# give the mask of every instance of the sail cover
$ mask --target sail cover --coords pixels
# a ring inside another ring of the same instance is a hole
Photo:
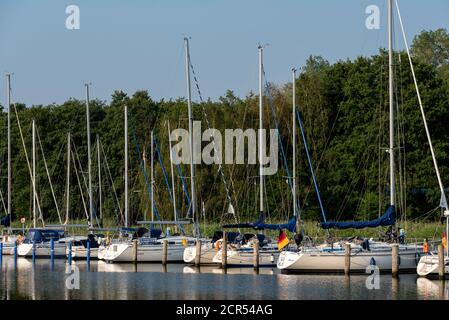
[[[9,227],[11,222],[10,216],[9,214],[7,215],[0,220],[0,225],[2,225],[6,227]]]
[[[358,229],[368,228],[372,228],[380,226],[389,226],[395,224],[395,206],[390,206],[384,214],[380,217],[374,220],[366,221],[356,221],[342,222],[330,221],[321,223],[321,227],[324,229],[347,229],[351,228]]]
[[[266,224],[264,223],[265,219],[265,215],[262,213],[257,221],[253,222],[246,223],[232,224],[223,225],[223,228],[252,228],[258,230],[267,229],[271,230],[275,230],[286,229],[292,232],[296,231],[295,230],[296,222],[296,217],[292,217],[287,223],[283,224]]]

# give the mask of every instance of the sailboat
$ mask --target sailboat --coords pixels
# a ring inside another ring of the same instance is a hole
[[[301,245],[297,250],[285,250],[280,255],[277,265],[283,272],[343,272],[345,264],[344,244],[350,243],[351,251],[350,272],[365,272],[370,265],[376,265],[380,271],[390,271],[392,267],[391,243],[382,241],[373,241],[373,239],[354,239],[350,242],[346,241],[335,242],[330,244],[326,243],[318,246]],[[392,47],[393,19],[393,7],[392,0],[388,0],[389,50],[389,88],[390,142],[389,150],[390,164],[390,205],[384,214],[377,219],[371,221],[355,222],[341,222],[327,221],[323,210],[323,221],[320,226],[324,229],[346,229],[350,228],[361,229],[367,227],[394,226],[396,222],[395,215],[395,201],[394,134],[393,82],[393,51]],[[415,272],[419,260],[423,253],[423,246],[419,244],[403,244],[399,243],[399,270]],[[416,78],[414,77],[418,97],[435,168],[441,191],[442,201],[442,206],[447,212],[447,204],[437,165],[418,90]],[[309,160],[309,166],[314,178],[313,168]],[[304,138],[306,153],[308,152],[307,144]],[[413,75],[414,75],[413,66],[409,55]],[[402,28],[402,23],[398,7],[399,18]],[[302,126],[301,117],[299,121]]]
[[[196,237],[192,237],[177,235],[163,234],[162,230],[152,228],[156,225],[175,225],[190,224],[190,221],[171,221],[154,221],[154,208],[155,208],[153,191],[154,185],[153,164],[154,146],[155,142],[153,136],[153,132],[151,132],[151,183],[150,196],[152,217],[151,221],[138,221],[139,224],[150,225],[150,230],[144,228],[140,228],[143,234],[139,235],[136,234],[124,241],[118,241],[107,246],[102,254],[102,258],[108,262],[129,262],[133,261],[140,262],[161,262],[162,260],[164,242],[167,242],[167,262],[183,262],[183,255],[185,247],[196,242]],[[189,42],[188,38],[185,38],[186,56],[187,95],[188,108],[190,147],[190,153],[193,158],[193,123],[191,101]],[[128,226],[127,219],[128,211],[127,161],[128,139],[128,131],[127,108],[125,105],[125,222],[125,227]],[[192,196],[190,205],[192,218],[195,222],[196,214],[196,206],[195,175],[193,159],[191,158],[190,170],[191,172],[191,190]],[[138,240],[137,253],[136,253],[131,240]]]
[[[7,104],[8,108],[7,119],[8,134],[7,132],[8,148],[8,167],[7,198],[7,209],[6,216],[1,219],[0,224],[7,228],[7,234],[2,235],[1,242],[3,246],[3,250],[2,254],[13,254],[13,249],[15,245],[17,240],[17,236],[11,233],[12,208],[11,195],[12,197],[11,191],[12,187],[11,164],[11,109],[11,75],[7,73],[6,77],[7,85]]]

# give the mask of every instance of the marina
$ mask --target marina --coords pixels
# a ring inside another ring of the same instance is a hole
[[[443,28],[419,31],[418,10],[396,0],[382,0],[365,8],[365,41],[349,25],[334,23],[335,30],[349,35],[336,46],[331,32],[311,34],[312,12],[324,22],[327,13],[312,11],[298,31],[283,27],[293,39],[285,42],[279,34],[268,42],[219,43],[228,47],[225,53],[217,52],[217,31],[207,38],[195,38],[175,24],[176,37],[161,27],[158,36],[150,35],[147,18],[123,24],[126,36],[98,39],[79,31],[79,5],[66,7],[66,29],[73,44],[84,50],[77,64],[73,82],[58,79],[56,65],[39,74],[50,84],[36,91],[28,80],[34,72],[22,69],[14,46],[5,47],[8,60],[16,61],[4,75],[5,88],[0,113],[0,300],[189,300],[199,303],[208,300],[280,300],[449,300],[449,164],[447,134],[449,119],[449,32]],[[226,88],[236,80],[236,89],[213,97],[215,87]],[[109,50],[98,57],[85,47],[98,48],[100,41]],[[194,307],[184,304],[179,314],[194,315]],[[184,7],[181,21],[190,23],[191,9]],[[351,54],[321,48],[326,41],[329,47],[350,50]],[[266,33],[262,15],[253,21]],[[197,311],[207,317],[210,310],[201,305]],[[310,54],[317,48],[331,58]],[[91,19],[85,28],[99,28]],[[129,7],[136,17],[144,11]],[[349,15],[354,5],[344,4]],[[27,102],[30,92],[39,97]],[[14,9],[9,2],[0,8]],[[295,24],[281,19],[285,27]],[[445,26],[447,18],[435,21]],[[99,9],[93,2],[85,7]],[[155,4],[141,4],[146,10]],[[285,15],[293,14],[282,5]],[[164,82],[162,95],[158,81]],[[239,78],[248,79],[244,87]],[[236,39],[243,36],[234,30]]]

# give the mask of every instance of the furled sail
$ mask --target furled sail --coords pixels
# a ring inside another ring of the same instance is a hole
[[[387,226],[394,225],[396,220],[395,219],[395,206],[390,206],[384,214],[380,217],[376,219],[368,221],[353,221],[343,222],[329,221],[320,223],[323,229],[348,229],[353,228],[355,229],[372,228],[380,226]]]
[[[296,221],[296,217],[292,217],[287,223],[281,224],[268,224],[264,223],[265,219],[265,215],[262,213],[257,221],[253,222],[246,223],[232,224],[223,225],[223,228],[252,228],[258,230],[266,229],[273,230],[278,230],[285,229],[290,231],[293,232],[295,231]]]

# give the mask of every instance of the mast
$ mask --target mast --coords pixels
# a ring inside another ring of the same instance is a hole
[[[177,221],[176,201],[175,183],[173,165],[173,160],[172,147],[170,137],[170,125],[168,120],[167,123],[168,132],[169,140],[169,145],[170,161],[171,177],[172,183],[173,201],[173,205],[174,221]],[[177,232],[177,225],[175,225],[175,232]]]
[[[35,139],[35,121],[33,118],[32,123],[32,173],[33,177],[32,178],[33,198],[33,227],[36,228],[36,160]]]
[[[150,188],[151,194],[150,192],[151,200],[150,198],[151,204],[151,221],[154,221],[154,148],[153,150],[154,146],[153,129],[151,132],[151,146],[150,150],[151,154],[150,158],[151,158],[150,170],[151,180],[151,190]]]
[[[125,222],[125,227],[128,227],[128,121],[127,106],[125,103],[124,110],[124,122],[125,122],[124,126],[125,150],[125,170],[124,174],[125,186],[125,206],[124,210]]]
[[[88,185],[89,191],[88,189],[89,195],[89,209],[90,223],[90,227],[93,227],[93,208],[92,187],[91,162],[91,148],[90,127],[90,120],[89,99],[89,84],[85,83],[86,89],[86,110],[87,132],[87,136],[88,168]]]
[[[7,137],[8,143],[7,141],[8,165],[7,163],[8,168],[8,172],[7,193],[7,213],[11,222],[12,202],[11,204],[12,192],[11,194],[12,186],[11,161],[11,121],[10,117],[11,101],[11,91],[10,74],[6,74],[7,82],[7,106],[8,110],[7,119]]]
[[[296,86],[295,82],[296,78],[296,70],[294,67],[292,70],[292,132],[292,162],[293,166],[292,170],[293,184],[292,182],[293,204],[293,209],[294,215],[296,218],[297,214],[296,205],[297,205],[296,196]]]
[[[190,154],[190,160],[191,182],[191,206],[192,218],[195,223],[196,221],[196,203],[195,180],[194,152],[193,137],[193,122],[191,100],[191,90],[190,67],[189,40],[187,37],[184,38],[185,44],[185,55],[186,63],[185,70],[186,68],[187,91],[188,118],[189,124],[189,132]]]
[[[68,222],[69,216],[70,187],[70,160],[71,162],[70,152],[71,151],[70,146],[71,142],[70,131],[67,136],[67,168],[66,187],[66,223]]]
[[[389,56],[389,132],[389,143],[390,177],[390,205],[393,206],[395,205],[395,177],[394,146],[394,95],[393,90],[394,86],[393,71],[393,27],[392,0],[388,0],[388,34]]]
[[[98,183],[99,201],[99,210],[100,222],[102,218],[102,198],[101,179],[101,171],[100,152],[100,145],[99,134],[96,135],[97,149],[97,154],[98,172]]]
[[[260,44],[258,48],[259,52],[259,140],[258,144],[259,154],[259,169],[260,191],[260,212],[263,213],[264,211],[264,199],[263,195],[264,191],[264,179],[263,175],[264,171],[262,161],[263,163],[263,157],[262,142],[263,136],[262,132],[263,128],[263,87],[262,83],[263,79],[263,48]]]

